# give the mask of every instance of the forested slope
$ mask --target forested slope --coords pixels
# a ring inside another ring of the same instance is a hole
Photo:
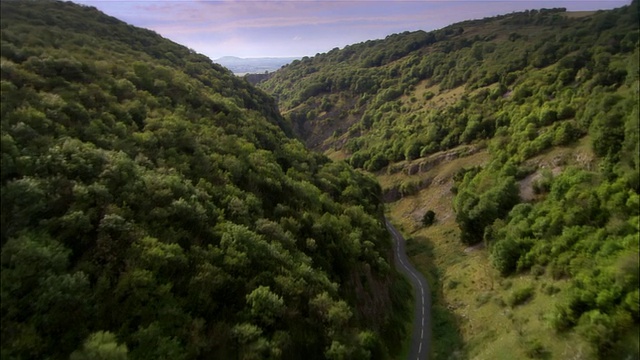
[[[480,20],[468,21],[428,33],[421,31],[390,35],[386,39],[364,42],[291,63],[259,86],[277,97],[281,109],[296,131],[310,145],[384,178],[405,176],[409,179],[394,189],[390,199],[429,191],[430,183],[436,189],[449,180],[442,174],[429,172],[441,164],[475,154],[487,159],[470,168],[450,169],[454,199],[450,205],[458,227],[456,234],[464,246],[486,243],[491,264],[504,278],[531,277],[532,286],[513,295],[511,320],[539,289],[548,291],[548,310],[539,317],[558,333],[557,341],[571,345],[566,334],[578,333],[592,348],[579,356],[607,358],[638,357],[638,302],[638,209],[639,205],[638,92],[638,1],[619,9],[589,13],[568,13],[563,9],[534,10]],[[545,344],[525,341],[529,357],[550,356]],[[499,327],[493,333],[477,334],[476,348],[494,336]],[[526,321],[518,330],[521,340],[527,328]],[[503,313],[506,305],[498,295],[496,301]],[[556,148],[570,155],[554,157]],[[437,348],[439,328],[433,328]]]
[[[271,98],[208,59],[148,31],[130,26],[89,7],[53,1],[3,1],[1,11],[1,265],[1,354],[3,359],[124,359],[196,359],[387,358],[402,337],[406,298],[410,296],[405,282],[398,282],[391,264],[391,242],[383,224],[379,185],[370,177],[305,149],[302,143],[290,137],[291,131]]]

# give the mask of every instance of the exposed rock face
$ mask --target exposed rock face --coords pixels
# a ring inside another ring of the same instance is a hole
[[[394,202],[402,198],[402,196],[398,188],[397,187],[393,187],[384,191],[383,196],[383,200],[385,203],[389,203]]]

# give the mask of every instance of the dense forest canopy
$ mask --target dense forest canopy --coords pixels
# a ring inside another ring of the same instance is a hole
[[[487,244],[492,264],[505,278],[514,274],[548,274],[556,281],[568,281],[570,285],[549,311],[548,325],[560,333],[575,331],[592,345],[595,356],[603,358],[638,357],[638,301],[639,168],[638,125],[639,36],[638,1],[616,10],[569,14],[565,9],[540,9],[460,23],[432,32],[418,31],[392,35],[383,40],[369,41],[293,62],[258,86],[273,94],[298,135],[313,147],[346,159],[352,166],[382,175],[398,173],[414,160],[454,148],[458,154],[487,152],[489,160],[483,166],[461,169],[455,176],[453,207],[464,245]],[[562,158],[543,164],[539,160],[557,148],[571,148],[587,143],[584,157]],[[405,183],[397,192],[407,197],[429,183]],[[534,179],[534,195],[523,199],[520,191],[523,179]]]
[[[54,1],[3,1],[1,11],[1,256],[1,354],[3,359],[125,359],[200,359],[219,358],[258,359],[322,358],[341,359],[388,358],[404,335],[406,297],[410,297],[406,283],[398,280],[391,264],[391,243],[382,221],[379,186],[373,178],[322,155],[307,151],[301,142],[291,137],[291,129],[271,98],[207,58],[148,31],[127,25],[92,8]]]

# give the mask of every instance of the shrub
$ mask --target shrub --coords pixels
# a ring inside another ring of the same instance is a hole
[[[455,280],[450,280],[447,285],[447,288],[451,290],[455,289],[461,283]]]
[[[545,267],[537,264],[532,266],[530,271],[532,275],[533,275],[537,277],[545,274]]]
[[[423,225],[429,227],[427,226],[431,226],[435,221],[435,212],[431,210],[428,210],[424,215],[422,221]]]
[[[507,238],[495,242],[491,249],[491,259],[493,264],[502,276],[507,276],[516,270],[518,261],[520,257],[526,250],[521,245],[519,241]]]
[[[509,306],[514,307],[523,304],[532,298],[534,294],[534,290],[532,286],[529,286],[513,291],[509,298],[508,297],[508,302]]]
[[[525,346],[525,351],[526,355],[530,358],[544,358],[548,356],[548,351],[542,344],[539,339],[534,339],[526,341]]]
[[[551,264],[550,269],[550,273],[553,279],[557,280],[568,277],[569,273],[566,265],[560,263],[554,260]]]
[[[550,286],[546,286],[543,291],[546,295],[553,295],[561,291],[561,289],[553,285],[548,285]]]
[[[418,183],[414,182],[416,181],[407,180],[402,183],[399,188],[400,193],[402,197],[404,197],[412,195],[418,192],[419,188]]]
[[[567,330],[575,325],[575,320],[570,311],[567,307],[563,305],[557,304],[555,308],[552,312],[550,318],[551,325],[556,331],[561,332]]]
[[[604,314],[597,310],[592,310],[581,317],[580,321],[576,329],[579,334],[583,336],[598,353],[601,356],[607,353],[613,346],[615,339],[616,323],[606,314]]]
[[[388,166],[389,161],[384,155],[380,154],[376,154],[375,156],[365,163],[365,167],[367,171],[373,172],[378,171],[385,167],[387,164]]]

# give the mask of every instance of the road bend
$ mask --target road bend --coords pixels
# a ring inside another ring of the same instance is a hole
[[[430,347],[431,331],[431,298],[430,289],[425,279],[420,272],[417,271],[410,262],[406,254],[405,245],[405,241],[401,234],[397,231],[389,221],[385,218],[386,226],[393,238],[394,242],[395,265],[410,281],[413,287],[414,291],[415,304],[414,309],[414,319],[412,335],[411,349],[409,353],[408,360],[423,360],[428,359]]]

